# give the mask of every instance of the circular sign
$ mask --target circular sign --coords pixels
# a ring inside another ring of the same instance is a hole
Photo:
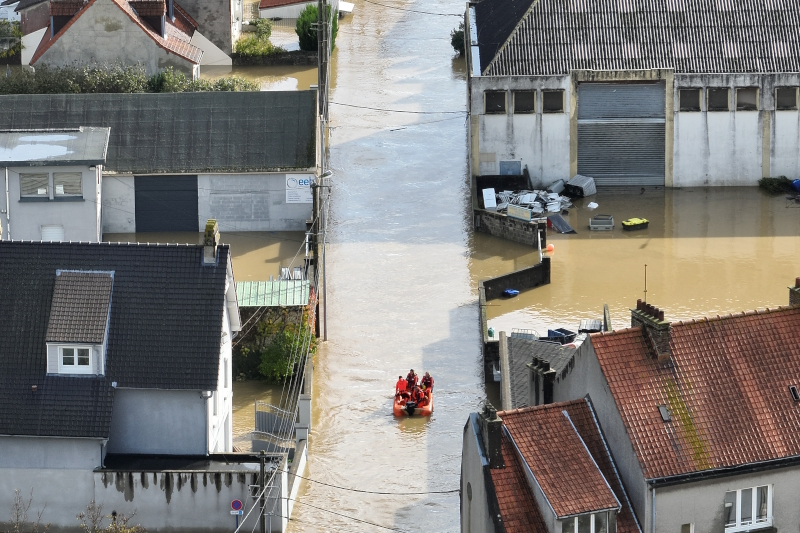
[[[287,186],[290,188],[296,188],[298,185],[298,183],[297,179],[293,178],[288,178],[287,181]]]
[[[231,501],[231,509],[235,511],[239,511],[243,509],[243,504],[241,500],[236,499]]]

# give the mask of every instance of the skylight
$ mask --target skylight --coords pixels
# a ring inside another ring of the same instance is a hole
[[[671,420],[671,415],[668,409],[665,405],[659,405],[658,408],[661,417],[664,422],[672,421]]]

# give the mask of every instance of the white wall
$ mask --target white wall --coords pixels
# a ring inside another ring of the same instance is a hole
[[[101,237],[101,230],[97,220],[97,173],[88,167],[70,166],[52,166],[50,167],[10,167],[8,171],[10,225],[7,215],[2,215],[3,239],[9,239],[8,230],[10,226],[12,240],[24,240],[41,241],[41,225],[63,225],[65,241],[83,241],[98,242]],[[21,199],[19,173],[45,173],[48,172],[82,172],[82,187],[83,199],[67,200],[28,201]],[[0,181],[0,202],[2,210],[6,210],[5,186],[4,181]],[[5,180],[3,175],[0,180]]]
[[[223,317],[222,336],[220,350],[220,359],[217,390],[207,403],[208,448],[210,453],[227,452],[232,452],[232,351],[230,318],[227,306],[223,307]],[[217,414],[214,416],[213,402],[217,402]],[[236,290],[232,282],[229,286],[229,290]]]
[[[569,179],[570,157],[569,133],[570,129],[569,110],[570,100],[569,96],[570,84],[569,76],[542,76],[538,77],[482,77],[472,78],[471,113],[479,118],[478,130],[479,162],[478,175],[491,175],[499,173],[499,160],[521,160],[524,168],[526,164],[535,186],[546,186],[559,179]],[[537,113],[514,115],[512,90],[537,90]],[[484,114],[484,93],[488,90],[507,90],[507,113],[503,115]],[[565,91],[563,113],[541,113],[541,89],[561,89]]]
[[[42,28],[26,35],[22,36],[22,42],[23,48],[21,54],[21,64],[25,66],[29,65],[31,60],[48,28]]]
[[[127,453],[181,455],[205,455],[207,451],[206,416],[206,403],[199,390],[169,390],[116,388],[114,394],[114,402],[112,414],[111,429],[108,444],[108,453]]]
[[[793,179],[800,178],[800,112],[796,111],[775,111],[772,129],[772,147],[771,176],[786,176]]]
[[[259,18],[265,19],[276,18],[280,18],[297,19],[308,3],[313,3],[311,2],[302,2],[300,3],[264,9],[259,9]]]
[[[306,220],[311,218],[312,204],[286,204],[286,179],[290,174],[278,174],[260,173],[258,174],[198,174],[198,226],[202,231],[208,219],[217,219],[220,231],[306,231]],[[311,175],[311,171],[301,175]]]
[[[102,181],[102,228],[104,233],[135,233],[135,193],[133,176],[118,176],[111,174],[104,174]]]
[[[460,485],[460,496],[461,500],[460,511],[461,533],[495,533],[495,528],[491,516],[488,503],[488,494],[486,489],[484,468],[488,468],[488,461],[482,452],[481,436],[477,427],[477,414],[472,412],[464,428],[463,434]],[[472,498],[468,497],[471,492]]]
[[[199,31],[195,31],[192,37],[190,44],[204,51],[199,65],[203,66],[207,65],[224,66],[232,66],[232,59],[213,43],[204,36]]]

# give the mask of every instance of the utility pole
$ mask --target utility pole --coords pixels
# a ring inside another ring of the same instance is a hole
[[[330,175],[327,171],[328,103],[329,93],[329,58],[331,51],[330,39],[331,25],[331,20],[329,16],[327,0],[317,0],[318,10],[317,32],[318,40],[318,107],[320,146],[319,178],[321,179]],[[323,341],[327,341],[327,290],[325,260],[327,221],[324,196],[326,187],[320,187],[324,183],[318,183],[318,197],[314,214],[317,218],[317,235],[322,234],[322,269]],[[319,268],[319,256],[315,255],[316,266]],[[333,12],[331,16],[337,16]]]
[[[265,479],[266,471],[265,466],[266,458],[265,451],[261,449],[259,458],[260,462],[259,492],[261,496],[259,500],[260,512],[260,533],[266,533],[266,522],[265,509],[266,505],[265,484]]]

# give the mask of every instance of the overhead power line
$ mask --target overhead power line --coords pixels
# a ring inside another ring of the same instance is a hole
[[[388,5],[377,2],[373,0],[364,0],[365,2],[384,7],[398,10],[408,12],[432,15],[439,16],[448,16],[463,17],[465,14],[451,13],[440,13],[423,11],[411,9],[407,9],[399,7]]]
[[[377,111],[398,113],[419,114],[427,115],[430,114],[465,114],[467,110],[455,111],[420,111],[404,110],[394,109],[380,108],[350,104],[339,102],[330,101],[329,103],[337,105],[361,109],[365,109]]]
[[[311,482],[330,487],[353,492],[362,493],[381,495],[416,495],[439,494],[459,493],[461,489],[456,489],[441,491],[431,491],[409,492],[399,492],[395,491],[387,492],[373,491],[343,487],[323,482],[299,475],[300,474],[289,474],[291,475]]]

